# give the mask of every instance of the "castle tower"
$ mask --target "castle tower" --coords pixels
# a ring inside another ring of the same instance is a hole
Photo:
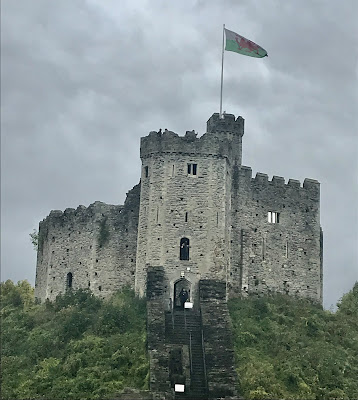
[[[222,120],[218,114],[213,114],[207,123],[207,133],[197,139],[195,132],[187,131],[185,136],[179,136],[170,130],[163,133],[152,132],[141,140],[141,159],[142,163],[140,209],[137,244],[135,287],[138,294],[144,295],[146,284],[147,266],[163,266],[165,273],[166,299],[176,299],[179,290],[184,286],[190,293],[190,298],[195,302],[197,294],[197,284],[200,279],[212,279],[227,281],[230,260],[231,196],[232,169],[234,164],[241,165],[242,139],[244,131],[244,119],[227,113]]]

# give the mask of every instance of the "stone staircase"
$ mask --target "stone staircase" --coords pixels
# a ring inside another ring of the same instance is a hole
[[[208,399],[205,359],[203,344],[203,338],[201,318],[200,312],[192,309],[187,310],[179,309],[172,312],[167,312],[165,316],[165,337],[167,345],[181,345],[188,346],[189,352],[190,376],[190,385],[186,389],[185,393],[175,393],[175,400],[181,400]]]

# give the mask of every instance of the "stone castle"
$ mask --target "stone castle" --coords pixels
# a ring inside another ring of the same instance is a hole
[[[142,168],[140,183],[128,192],[124,205],[112,205],[96,202],[88,207],[69,208],[64,211],[53,211],[40,223],[35,292],[36,298],[53,300],[68,289],[90,288],[96,295],[105,297],[124,286],[130,286],[141,296],[146,295],[148,271],[153,267],[163,267],[163,301],[168,309],[178,304],[178,294],[184,287],[189,293],[189,299],[195,306],[199,298],[199,281],[204,280],[224,282],[226,299],[231,297],[278,292],[309,298],[322,303],[322,231],[320,227],[320,183],[312,179],[305,179],[302,186],[299,181],[275,176],[270,181],[266,174],[258,173],[253,178],[251,168],[242,165],[242,140],[244,133],[244,119],[230,114],[213,114],[208,121],[206,133],[200,137],[192,130],[182,136],[170,131],[151,132],[141,139],[140,153]]]

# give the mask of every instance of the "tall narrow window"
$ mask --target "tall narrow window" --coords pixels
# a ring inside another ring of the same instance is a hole
[[[288,258],[288,241],[286,241],[286,258]]]
[[[268,214],[268,222],[271,223],[279,223],[279,213],[277,212],[273,212],[269,211]]]
[[[262,257],[264,261],[265,259],[266,243],[265,238],[264,237],[263,239],[262,237]]]
[[[173,165],[172,168],[172,176],[176,175],[175,174],[175,165]]]
[[[197,174],[197,164],[193,164],[189,163],[191,164],[187,164],[187,171],[188,175],[191,175],[196,176]]]
[[[148,177],[149,175],[149,170],[148,166],[145,166],[144,169],[144,173],[145,177]]]
[[[180,241],[180,260],[189,260],[189,239],[184,237]]]
[[[185,215],[185,222],[188,222],[188,212],[186,212]]]
[[[66,280],[66,289],[71,289],[73,284],[73,275],[70,271],[67,275]]]

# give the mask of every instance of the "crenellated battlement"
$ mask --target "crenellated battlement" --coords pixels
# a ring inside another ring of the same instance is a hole
[[[253,179],[252,175],[252,171],[251,167],[245,166],[241,166],[239,169],[239,177],[245,181],[249,182],[255,186],[262,185],[262,187],[274,186],[277,187],[283,187],[291,189],[298,189],[308,191],[315,193],[319,195],[320,187],[320,183],[316,180],[308,178],[305,178],[303,184],[298,180],[294,179],[289,179],[286,184],[284,177],[276,176],[274,175],[270,181],[267,174],[259,172],[258,171]]]
[[[195,154],[200,155],[215,155],[223,157],[230,157],[232,152],[230,139],[229,141],[226,137],[220,138],[207,133],[198,138],[195,132],[191,131],[187,131],[185,135],[181,136],[171,131],[167,131],[160,133],[153,131],[147,136],[141,138],[141,145],[140,152],[141,158],[145,158],[154,154],[165,153]]]
[[[96,216],[102,216],[102,214],[107,214],[113,211],[120,212],[123,206],[119,205],[111,205],[98,201],[97,201],[86,207],[80,204],[76,209],[72,208],[67,208],[63,211],[59,210],[52,210],[48,216],[42,220],[40,224],[62,225],[66,224],[71,221],[75,222],[82,222],[91,221]]]
[[[223,114],[221,119],[219,113],[214,113],[207,122],[207,132],[209,133],[224,134],[229,133],[233,134],[237,134],[242,137],[244,134],[244,120],[240,115],[235,120],[235,115],[231,114]]]
[[[195,131],[187,131],[184,136],[180,136],[176,133],[168,130],[161,132],[151,131],[148,136],[141,138],[140,154],[142,159],[156,154],[165,153],[174,153],[196,155],[211,155],[230,159],[232,163],[241,165],[242,147],[242,137],[244,133],[244,119],[239,116],[236,120],[234,114],[225,114],[223,118],[219,118],[219,114],[214,113],[207,123],[207,132],[199,138]]]

